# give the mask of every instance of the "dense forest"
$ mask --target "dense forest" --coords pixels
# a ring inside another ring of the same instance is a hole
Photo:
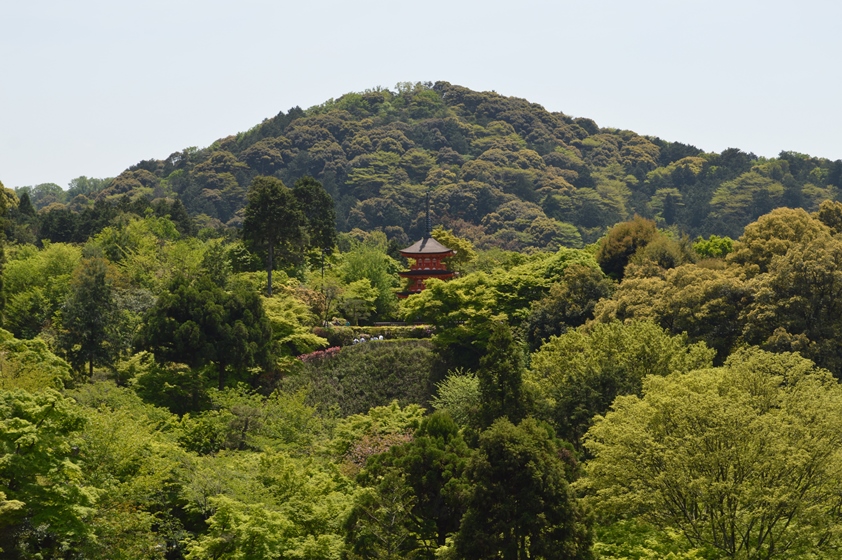
[[[435,84],[399,84],[396,92],[382,89],[346,95],[306,110],[295,108],[267,120],[247,132],[221,139],[206,149],[189,148],[161,160],[144,160],[111,180],[78,178],[65,191],[53,183],[15,189],[29,192],[31,204],[44,215],[38,237],[58,241],[84,242],[102,222],[94,203],[139,197],[179,199],[199,228],[237,227],[242,223],[246,189],[255,176],[276,176],[289,185],[304,176],[312,176],[322,183],[335,202],[338,230],[381,230],[398,244],[411,242],[423,233],[423,197],[430,190],[435,221],[483,249],[495,247],[511,250],[565,246],[577,248],[597,240],[611,225],[637,215],[655,220],[659,227],[692,237],[715,234],[736,237],[747,224],[780,205],[815,211],[822,200],[835,198],[842,187],[842,163],[784,151],[775,159],[760,158],[731,148],[719,154],[705,153],[693,146],[642,136],[630,131],[600,128],[593,120],[549,112],[535,103],[439,82]]]
[[[114,179],[75,178],[66,190],[51,184],[0,189],[3,226],[0,350],[0,550],[9,559],[542,559],[549,560],[842,558],[842,205],[842,163],[786,152],[769,160],[732,149],[716,154],[546,111],[533,103],[438,82],[349,94],[308,110],[292,109],[236,136],[133,166]],[[459,276],[447,282],[429,280],[423,293],[398,300],[405,261],[397,251],[425,234],[424,201],[429,192],[436,240],[458,252],[447,263]]]

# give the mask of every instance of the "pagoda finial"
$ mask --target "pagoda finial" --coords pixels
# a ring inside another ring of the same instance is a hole
[[[427,190],[426,197],[426,228],[425,237],[430,239],[432,231],[432,224],[430,210],[430,192],[431,191]]]

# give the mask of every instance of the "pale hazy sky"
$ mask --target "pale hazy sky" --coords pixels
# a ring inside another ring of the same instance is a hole
[[[64,187],[76,176],[110,177],[142,159],[161,158],[189,146],[203,147],[221,137],[241,131],[296,105],[306,108],[347,92],[408,81],[447,81],[475,89],[522,97],[554,111],[592,118],[599,124],[692,144],[712,152],[735,146],[767,157],[789,149],[835,160],[842,156],[842,1],[793,1],[566,0],[388,2],[379,0],[332,1],[190,0],[0,0],[0,180],[8,187],[54,182]]]

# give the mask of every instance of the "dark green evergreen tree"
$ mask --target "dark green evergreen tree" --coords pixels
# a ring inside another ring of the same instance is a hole
[[[502,417],[480,436],[478,453],[468,470],[468,478],[472,486],[468,507],[456,539],[456,557],[466,560],[524,560],[531,559],[554,560],[584,560],[592,558],[591,545],[592,536],[587,518],[569,488],[568,481],[575,471],[575,463],[570,452],[555,440],[549,429],[528,418],[517,426]]]
[[[530,315],[523,325],[530,350],[537,350],[549,337],[561,335],[570,328],[577,327],[592,319],[596,303],[612,294],[614,284],[597,268],[573,263],[566,268],[561,282],[555,284],[551,287],[548,295],[532,303]]]
[[[183,235],[188,236],[195,235],[195,228],[189,215],[181,200],[178,197],[173,200],[161,199],[154,202],[152,206],[156,215],[169,218],[175,225],[179,232]]]
[[[242,233],[244,241],[251,250],[265,255],[265,262],[267,273],[267,295],[272,296],[272,272],[275,266],[276,257],[283,261],[291,262],[298,261],[306,245],[306,232],[307,220],[297,199],[281,180],[271,177],[260,176],[254,179],[247,194],[248,203],[246,207]]]
[[[414,536],[413,542],[419,547],[414,557],[433,558],[435,549],[446,544],[446,539],[458,531],[469,491],[464,475],[471,452],[461,435],[458,427],[447,413],[437,412],[424,420],[411,442],[391,448],[389,452],[370,458],[359,479],[364,486],[374,487],[380,493],[390,490],[383,483],[387,473],[396,472],[412,491],[414,498],[405,528]]]
[[[522,375],[524,368],[523,348],[515,338],[510,328],[506,323],[492,323],[486,354],[480,360],[480,367],[478,373],[481,403],[480,408],[480,422],[483,427],[489,426],[498,418],[505,417],[514,422],[519,422],[525,415],[525,408],[522,390]]]
[[[20,198],[17,210],[22,216],[33,217],[36,215],[36,211],[32,205],[28,192],[23,192]]]
[[[111,364],[119,351],[116,333],[118,313],[114,298],[111,281],[108,277],[108,265],[102,257],[94,256],[83,259],[73,276],[68,297],[61,311],[61,326],[58,339],[59,345],[76,371],[82,373],[87,365],[88,375],[92,375],[94,366]]]
[[[148,313],[138,339],[138,346],[153,352],[158,361],[182,363],[196,369],[211,365],[216,368],[218,389],[225,388],[229,370],[242,380],[248,379],[248,369],[257,366],[269,366],[272,354],[272,331],[258,294],[240,287],[231,292],[225,291],[206,276],[193,280],[178,277],[166,292],[160,295],[155,305]]]
[[[40,225],[38,235],[39,240],[47,239],[52,242],[61,242],[66,243],[73,242],[77,226],[77,215],[68,209],[64,208],[56,208],[40,214]]]
[[[308,243],[311,248],[319,250],[322,255],[331,255],[337,242],[336,217],[333,201],[320,182],[311,177],[307,176],[296,181],[293,192],[307,221]]]

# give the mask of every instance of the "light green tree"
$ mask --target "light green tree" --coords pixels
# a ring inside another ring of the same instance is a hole
[[[632,515],[661,528],[679,530],[694,547],[711,547],[727,558],[751,559],[833,557],[841,542],[837,513],[842,503],[842,389],[828,372],[795,354],[771,354],[751,348],[733,355],[724,367],[645,378],[642,397],[631,395],[617,398],[611,411],[598,419],[585,438],[586,446],[596,457],[587,463],[587,476],[581,486],[604,521]]]
[[[351,250],[341,255],[341,263],[339,267],[339,274],[343,281],[348,284],[366,279],[377,292],[374,312],[381,317],[386,317],[394,313],[397,306],[397,299],[395,291],[399,284],[397,273],[400,269],[399,264],[387,254],[387,243],[385,235],[380,232],[375,232],[368,235],[364,241],[355,245]]]
[[[480,403],[479,378],[472,372],[459,369],[447,373],[447,377],[442,381],[436,384],[437,393],[430,403],[437,410],[448,413],[453,420],[461,426],[467,426],[476,419]]]
[[[359,325],[359,321],[367,319],[371,313],[376,310],[379,294],[378,290],[374,287],[368,279],[364,278],[350,283],[344,293],[344,300],[341,307],[348,317],[352,319],[354,325]]]
[[[671,335],[658,326],[648,322],[594,324],[590,329],[581,328],[553,338],[532,356],[531,368],[525,375],[525,384],[540,416],[553,423],[560,437],[577,445],[597,414],[604,414],[618,395],[640,394],[644,378],[649,375],[663,376],[673,372],[683,372],[711,366],[714,352],[702,343],[689,344],[685,335]]]
[[[73,442],[84,425],[84,419],[74,407],[73,402],[52,389],[33,394],[18,390],[14,392],[0,391],[0,487],[5,495],[0,505],[0,543],[7,557],[20,557],[36,551],[46,557],[57,558],[69,547],[77,546],[91,536],[91,529],[88,524],[96,498],[96,490],[84,484],[78,458],[74,452]]]

